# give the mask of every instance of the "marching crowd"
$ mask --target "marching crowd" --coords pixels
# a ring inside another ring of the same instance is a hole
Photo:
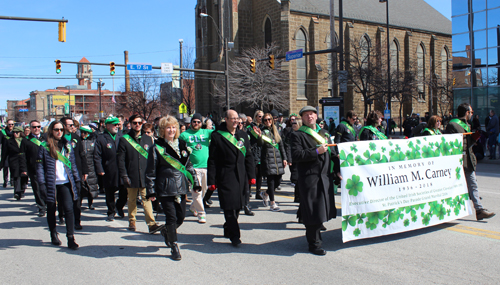
[[[197,217],[199,223],[207,223],[206,208],[212,205],[211,197],[216,189],[225,220],[223,234],[236,247],[242,243],[238,219],[241,209],[245,215],[253,216],[250,203],[252,185],[256,190],[255,199],[260,199],[273,213],[281,210],[275,198],[275,191],[279,189],[286,166],[291,170],[290,179],[295,188],[294,201],[299,203],[297,218],[305,227],[309,251],[314,254],[325,255],[320,231],[325,230],[323,224],[337,215],[334,193],[342,178],[335,144],[361,140],[383,140],[387,138],[382,129],[382,114],[377,111],[370,111],[362,127],[355,112],[350,110],[337,127],[331,118],[329,124],[318,118],[316,107],[306,106],[300,110],[299,115],[293,114],[284,122],[282,115],[274,110],[268,113],[258,110],[250,117],[230,109],[219,123],[197,113],[192,116],[188,125],[181,124],[174,116],[156,118],[153,124],[146,122],[140,115],[133,115],[126,122],[121,115],[81,126],[69,117],[51,122],[45,132],[41,133],[41,123],[36,120],[30,121],[29,130],[14,126],[14,120],[8,120],[6,127],[0,133],[2,148],[1,166],[4,171],[4,189],[10,179],[14,187],[14,199],[23,199],[29,177],[38,209],[38,215],[42,217],[46,215],[52,244],[61,245],[56,228],[56,211],[61,225],[66,224],[67,245],[73,250],[79,247],[75,240],[75,230],[81,230],[81,207],[83,198],[87,198],[88,209],[94,209],[93,200],[100,193],[104,193],[107,207],[107,221],[125,217],[124,206],[128,209],[129,230],[136,231],[137,204],[142,204],[149,233],[160,232],[171,251],[171,259],[181,260],[176,229],[183,223],[187,210]],[[477,138],[470,128],[473,111],[471,105],[463,103],[457,109],[458,118],[450,119],[444,131],[441,125],[442,119],[438,116],[430,116],[418,135],[439,135],[443,133],[464,133],[464,169],[470,197],[474,205],[477,221],[495,216],[481,205],[475,174],[476,158],[472,149]],[[165,224],[160,226],[155,219],[153,211],[162,211],[165,215]],[[262,179],[267,178],[267,189],[262,192]]]

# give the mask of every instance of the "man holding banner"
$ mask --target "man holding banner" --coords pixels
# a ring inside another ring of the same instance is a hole
[[[299,130],[291,134],[291,145],[293,162],[297,165],[299,175],[298,180],[300,195],[300,212],[301,218],[306,228],[306,238],[309,245],[309,251],[314,254],[319,255],[325,255],[326,251],[322,247],[322,240],[320,231],[324,222],[336,217],[336,212],[333,188],[329,186],[333,182],[330,175],[333,170],[333,163],[332,159],[338,156],[326,145],[331,143],[330,136],[326,130],[322,129],[316,124],[317,112],[315,108],[311,106],[306,106],[300,110],[299,114],[302,117],[303,125]],[[335,162],[335,167],[338,168],[339,164]]]
[[[495,213],[489,211],[483,207],[479,197],[478,188],[475,172],[477,161],[473,151],[473,147],[476,141],[471,134],[467,135],[464,135],[463,150],[464,148],[463,157],[463,166],[469,195],[476,211],[476,219],[479,220],[487,219],[495,216]],[[449,121],[446,129],[446,133],[470,133],[471,129],[468,123],[473,118],[473,110],[470,104],[466,103],[463,103],[458,106],[457,111],[458,118],[455,118]]]

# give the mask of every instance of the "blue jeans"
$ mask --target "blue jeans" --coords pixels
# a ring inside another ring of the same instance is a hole
[[[466,179],[468,190],[469,196],[473,204],[476,211],[476,212],[483,209],[483,207],[481,203],[478,191],[478,188],[476,176],[474,171],[469,171],[465,169],[464,170],[464,174]]]
[[[490,134],[489,138],[488,139],[488,144],[490,152],[490,158],[495,159],[496,159],[496,150],[497,136],[499,135],[494,134]]]

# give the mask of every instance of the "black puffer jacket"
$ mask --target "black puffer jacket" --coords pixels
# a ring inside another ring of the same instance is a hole
[[[56,203],[56,161],[44,147],[40,147],[37,162],[36,169],[38,182],[40,186],[40,194],[46,202]],[[75,153],[69,143],[64,138],[59,142],[60,148],[64,148],[63,155],[65,155],[70,148],[69,159],[71,163],[71,169],[66,166],[64,168],[69,178],[72,188],[73,199],[75,202],[78,198],[78,189],[80,186],[80,177],[76,166]]]
[[[178,140],[180,154],[180,157],[175,151],[163,138],[159,138],[154,146],[149,148],[148,155],[148,161],[146,171],[146,183],[147,197],[165,197],[183,195],[189,192],[190,187],[190,183],[187,177],[181,172],[168,163],[162,156],[157,146],[161,146],[172,157],[181,163],[190,174],[192,175],[194,184],[193,189],[201,189],[196,174],[195,170],[189,158],[190,154],[187,148],[186,141]]]
[[[82,197],[88,197],[90,194],[95,199],[98,195],[98,180],[94,165],[94,153],[96,137],[96,134],[92,133],[85,139],[82,138],[81,142],[83,150],[84,151],[89,171],[87,179],[82,185],[82,191],[81,193]]]
[[[268,138],[273,142],[275,142],[275,138],[272,132],[266,126],[262,130],[262,135],[257,143],[261,146],[261,167],[263,176],[276,175],[280,175],[284,174],[284,168],[283,161],[288,159],[287,157],[283,142],[283,138],[277,143],[278,149],[263,139],[264,136]]]
[[[253,155],[254,161],[255,166],[257,166],[261,163],[260,158],[261,160],[261,147],[258,143],[258,137],[257,139],[253,133],[252,135],[252,127],[254,126],[248,126],[246,131],[250,139],[250,143],[251,147],[250,148]],[[258,127],[262,129],[262,125]]]

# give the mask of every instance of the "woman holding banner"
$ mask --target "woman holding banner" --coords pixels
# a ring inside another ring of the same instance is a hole
[[[442,134],[440,130],[442,120],[440,116],[435,115],[430,117],[428,123],[427,122],[427,127],[423,130],[422,135],[425,136],[436,135],[440,135]]]
[[[361,141],[368,140],[386,140],[387,138],[384,134],[377,129],[381,124],[382,120],[382,114],[378,111],[372,111],[368,114],[365,126],[361,128],[359,137]]]
[[[166,245],[171,248],[172,260],[182,260],[177,243],[177,235],[176,230],[184,221],[186,209],[186,195],[189,191],[191,183],[196,191],[201,191],[196,173],[189,158],[190,154],[186,142],[179,140],[180,130],[178,120],[171,116],[166,116],[159,120],[159,138],[154,146],[149,149],[147,166],[146,171],[146,180],[147,200],[151,197],[159,199],[166,217],[166,228],[162,229],[161,233],[164,237]]]

